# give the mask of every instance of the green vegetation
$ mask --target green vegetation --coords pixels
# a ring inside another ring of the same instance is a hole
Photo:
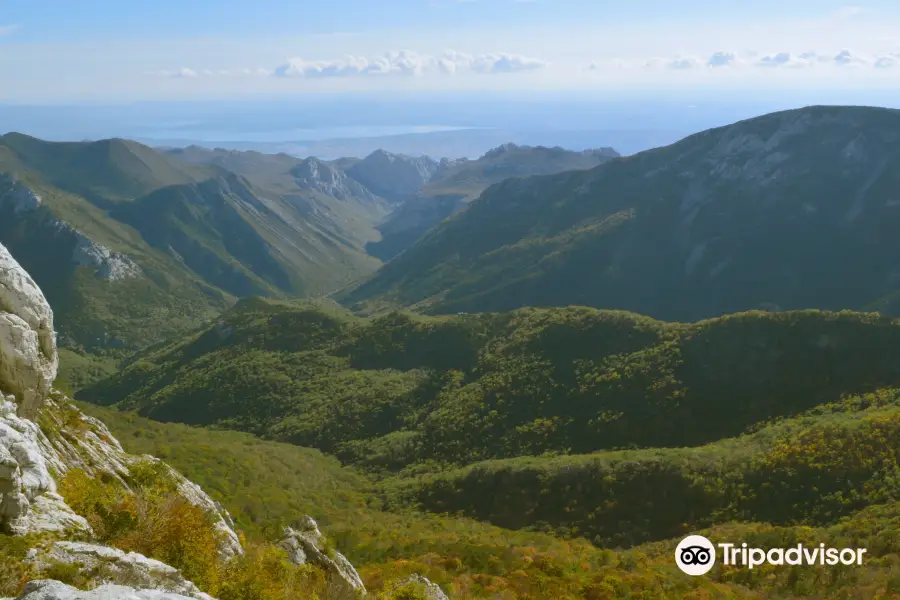
[[[314,451],[256,439],[244,434],[153,422],[132,415],[86,405],[85,409],[107,422],[129,451],[168,454],[167,460],[193,480],[202,482],[233,512],[240,528],[256,520],[255,531],[271,531],[266,522],[281,523],[295,517],[297,508],[329,523],[322,527],[359,569],[369,589],[379,593],[415,571],[441,584],[454,598],[559,599],[670,598],[838,598],[845,599],[894,598],[900,593],[900,505],[889,499],[825,526],[724,522],[698,532],[715,541],[744,541],[764,548],[824,542],[835,547],[867,547],[866,568],[799,567],[762,568],[751,572],[716,566],[706,577],[692,578],[682,575],[670,559],[678,538],[643,544],[627,550],[599,549],[577,539],[566,541],[539,533],[505,530],[460,517],[430,516],[406,510],[394,513],[371,507],[375,495],[365,480]],[[805,449],[794,455],[815,466],[824,455],[820,473],[829,473],[835,458],[848,445],[832,437],[833,449],[802,442],[831,426],[852,431],[895,411],[898,393],[888,391],[840,401],[787,421],[772,424],[751,435],[697,450],[698,460],[678,458],[692,450],[662,451],[655,461],[667,461],[686,470],[719,452],[721,461],[732,465],[753,454],[769,458],[788,455],[775,447],[779,438]],[[661,510],[671,512],[685,505],[686,496],[670,495],[649,507],[638,486],[617,489],[621,504],[641,501],[641,515],[606,515],[610,526],[637,524]],[[256,488],[260,497],[273,496],[272,510],[260,519],[239,500]],[[248,569],[243,577],[230,576],[243,589],[254,590],[268,581],[258,568]],[[506,479],[506,495],[499,483],[480,492],[485,499],[496,492],[498,505],[508,501],[517,481]],[[253,550],[243,562],[259,564],[268,551],[255,534],[249,536]],[[643,450],[624,454],[637,470],[655,459]],[[777,495],[769,505],[786,513],[799,503]],[[811,498],[818,483],[795,487]],[[865,446],[846,465],[868,456],[871,446]],[[561,498],[559,514],[578,505]],[[293,505],[277,501],[278,496],[300,499]],[[762,498],[766,489],[790,489],[777,485],[755,491]],[[569,457],[573,466],[592,457]],[[549,483],[545,497],[560,492]],[[845,471],[837,469],[832,479],[838,482]],[[858,485],[859,491],[871,490],[871,483]],[[760,472],[766,460],[753,460]],[[796,459],[781,462],[797,467]],[[228,487],[236,485],[233,501]],[[887,443],[882,453],[894,452]],[[890,496],[890,486],[879,483]],[[781,466],[769,470],[777,476]],[[872,455],[870,465],[881,460]]]
[[[85,390],[84,397],[159,419],[236,429],[319,448],[376,476],[370,480],[313,451],[259,440],[215,444],[212,440],[243,434],[167,424],[140,425],[137,417],[110,412],[103,416],[127,445],[161,455],[222,498],[245,528],[267,534],[266,523],[284,523],[273,511],[303,511],[316,517],[376,591],[411,572],[421,573],[463,597],[558,598],[802,597],[798,590],[819,586],[831,597],[865,598],[855,588],[893,593],[895,550],[885,550],[869,569],[835,575],[779,572],[769,579],[725,571],[702,581],[680,579],[669,559],[677,537],[705,528],[802,539],[841,539],[840,519],[870,523],[869,506],[891,511],[899,492],[896,449],[900,446],[900,322],[874,314],[811,311],[737,314],[692,324],[664,323],[629,313],[580,308],[525,309],[509,313],[427,317],[398,313],[362,320],[335,309],[258,300],[243,300],[216,324],[170,346],[146,353],[126,370]],[[283,483],[312,473],[318,481],[296,495]],[[265,490],[267,514],[255,508],[246,489]],[[231,505],[226,487],[230,472],[238,482]],[[284,491],[265,487],[255,477],[282,482]]]
[[[572,590],[581,590],[589,574],[589,565],[596,564],[604,555],[584,540],[564,541],[545,534],[510,531],[468,519],[443,517],[406,510],[382,511],[373,483],[317,451],[258,439],[246,434],[155,422],[130,414],[83,404],[82,409],[106,423],[128,452],[158,455],[202,487],[228,509],[252,546],[277,539],[283,526],[306,514],[313,516],[341,552],[356,565],[370,590],[381,593],[396,581],[417,572],[442,585],[455,598],[488,598],[499,592],[506,598],[535,598],[526,590],[545,589],[554,598],[578,598]],[[104,497],[98,492],[90,497]]]
[[[62,345],[84,355],[136,349],[181,335],[224,311],[240,295],[314,297],[329,293],[376,269],[380,261],[365,254],[364,245],[380,236],[373,226],[384,216],[382,208],[367,198],[337,198],[302,185],[290,172],[298,161],[272,157],[271,168],[254,172],[253,183],[215,163],[201,164],[180,161],[134,142],[118,140],[78,143],[45,142],[19,134],[0,135],[0,171],[13,189],[11,197],[0,191],[0,243],[4,244],[40,285],[56,314]],[[26,211],[15,211],[15,198],[23,186],[41,198]],[[109,262],[136,266],[110,276]],[[105,253],[117,253],[104,264],[89,264]],[[244,161],[231,161],[232,167],[249,170]]]
[[[372,471],[420,470],[492,459],[546,454],[578,454],[618,448],[694,446],[737,435],[764,420],[795,415],[845,394],[864,393],[881,386],[900,384],[900,323],[874,314],[808,312],[740,314],[688,325],[663,323],[628,313],[599,311],[587,308],[525,309],[511,313],[430,318],[396,313],[368,321],[317,308],[253,300],[242,302],[217,324],[173,345],[144,355],[124,371],[81,392],[80,399],[137,411],[153,419],[232,428],[320,449]]]
[[[694,135],[675,144],[608,162],[591,170],[506,180],[489,188],[465,210],[439,224],[359,287],[341,294],[340,299],[353,309],[379,310],[385,303],[435,313],[500,311],[526,306],[582,305],[632,311],[667,320],[690,321],[759,308],[860,310],[898,291],[895,262],[900,243],[890,232],[900,226],[900,212],[894,208],[892,175],[900,166],[900,152],[887,142],[883,132],[900,132],[900,111],[862,107],[813,107],[767,115]],[[859,142],[858,156],[877,156],[879,161],[849,160],[844,150]]]
[[[216,530],[203,510],[190,504],[176,493],[176,486],[162,463],[148,461],[129,465],[128,490],[115,480],[93,477],[78,469],[69,470],[60,482],[59,491],[69,505],[88,520],[97,539],[105,544],[160,560],[176,568],[203,590],[229,600],[311,600],[321,598],[325,588],[324,574],[309,566],[293,566],[283,551],[267,544],[251,543],[246,555],[234,561],[224,562],[218,557]],[[83,589],[92,587],[101,576],[87,574],[72,565],[51,565],[41,576],[57,579]]]
[[[485,462],[438,474],[392,480],[385,485],[395,504],[415,504],[436,512],[459,513],[510,528],[539,528],[567,537],[583,536],[604,547],[629,547],[648,541],[677,537],[713,524],[734,520],[783,524],[826,525],[863,508],[895,499],[899,493],[897,448],[900,437],[900,391],[892,389],[850,398],[762,428],[750,434],[694,448],[630,450],[551,458],[531,457]]]

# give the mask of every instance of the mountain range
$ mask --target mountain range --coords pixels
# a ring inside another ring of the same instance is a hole
[[[384,239],[378,228],[411,197],[454,165],[480,162],[414,158],[377,151],[365,159],[328,160],[195,147],[155,149],[122,139],[69,143],[47,142],[12,132],[0,138],[0,214],[0,240],[12,250],[43,287],[61,318],[60,334],[65,346],[98,349],[139,347],[178,334],[219,313],[238,298],[253,295],[281,297],[319,297],[346,286],[377,269],[382,261],[369,250]],[[561,160],[551,167],[558,170],[578,165]],[[420,234],[430,223],[418,221],[413,225]],[[415,241],[415,235],[405,234],[405,244]],[[579,153],[562,151],[568,156],[581,157]]]
[[[124,140],[60,144],[8,133],[0,146],[0,467],[0,547],[0,595],[32,600],[47,591],[121,583],[140,588],[176,587],[201,600],[293,600],[416,599],[806,598],[856,600],[897,597],[900,546],[900,269],[900,204],[894,192],[900,159],[900,110],[815,106],[760,116],[636,155],[503,145],[474,160],[403,156],[380,150],[364,158],[317,159],[193,147],[154,149]],[[686,577],[671,559],[680,539],[689,534],[762,548],[867,548],[863,565],[767,565],[753,570],[717,563],[704,577]],[[109,557],[116,566],[72,561],[71,552]],[[164,581],[135,570],[148,563],[171,574]],[[147,454],[158,455],[208,490],[198,487]],[[8,535],[33,527],[50,529],[40,536]],[[65,348],[56,354],[54,325]]]
[[[900,111],[861,107],[812,107],[768,115],[693,135],[673,145],[609,161],[592,169],[501,181],[486,190],[460,214],[439,224],[367,281],[339,296],[347,305],[357,309],[406,306],[432,313],[499,311],[525,306],[562,306],[574,304],[633,311],[667,320],[691,321],[754,308],[774,310],[810,308],[896,311],[900,277],[900,239],[894,233],[900,225],[900,202],[895,193],[900,164]]]

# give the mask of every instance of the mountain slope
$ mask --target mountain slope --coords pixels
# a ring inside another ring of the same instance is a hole
[[[610,148],[606,148],[577,152],[556,148],[521,146],[506,144],[489,151],[477,160],[442,160],[426,182],[378,227],[385,239],[367,246],[368,252],[384,260],[389,260],[410,246],[430,228],[464,207],[490,185],[512,177],[552,174],[572,170],[592,168],[620,155]]]
[[[276,209],[282,219],[301,229],[308,229],[307,237],[326,237],[343,246],[348,246],[351,261],[359,263],[361,272],[374,269],[379,263],[365,256],[365,245],[381,238],[376,227],[393,208],[389,203],[346,174],[341,166],[345,161],[326,162],[315,158],[301,159],[284,154],[270,155],[250,151],[246,152],[192,147],[162,150],[168,157],[191,164],[225,169],[241,176],[248,181],[259,196],[277,201],[282,200],[293,208],[286,213],[284,208]],[[350,277],[359,273],[352,270]]]
[[[75,143],[46,142],[16,133],[0,137],[0,238],[38,281],[60,317],[60,336],[64,346],[100,351],[134,348],[180,334],[224,310],[238,296],[252,294],[305,296],[329,293],[374,270],[380,262],[364,253],[365,244],[380,237],[373,225],[388,211],[385,202],[367,193],[360,197],[333,198],[317,189],[322,187],[314,176],[302,180],[293,170],[303,168],[306,162],[288,157],[238,153],[218,161],[204,154],[189,161],[176,159],[133,142],[118,139]],[[228,166],[252,172],[265,188],[227,170]],[[362,187],[345,177],[349,186]]]
[[[611,161],[592,170],[505,181],[490,188],[464,212],[440,225],[369,281],[341,297],[350,306],[389,304],[411,305],[433,312],[500,310],[521,306],[578,304],[630,310],[669,320],[691,320],[759,307],[843,309],[868,307],[900,288],[900,238],[892,234],[900,225],[900,204],[893,193],[900,171],[900,111],[861,107],[812,107],[772,114],[697,134],[674,145]]]
[[[48,142],[17,133],[9,133],[0,137],[0,171],[19,173],[24,170],[35,174],[58,189],[83,197],[101,206],[105,206],[112,202],[131,199],[163,186],[198,181],[211,175],[206,168],[187,165],[168,160],[147,146],[123,139],[110,139],[93,142]]]

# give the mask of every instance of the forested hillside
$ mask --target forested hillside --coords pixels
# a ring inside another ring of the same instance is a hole
[[[240,303],[216,324],[166,348],[144,354],[121,373],[81,392],[79,398],[132,410],[158,420],[227,427],[321,449],[369,469],[394,471],[432,462],[460,465],[487,459],[557,453],[583,453],[616,448],[700,445],[737,434],[770,419],[796,415],[846,394],[867,393],[881,386],[900,384],[900,322],[874,314],[817,312],[745,313],[692,324],[669,324],[627,313],[573,307],[561,309],[525,309],[511,313],[428,317],[397,313],[369,320],[315,307],[249,300]]]

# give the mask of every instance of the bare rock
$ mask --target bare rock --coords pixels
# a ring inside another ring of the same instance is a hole
[[[136,589],[132,587],[110,584],[104,585],[89,591],[82,591],[58,581],[50,580],[35,580],[26,584],[22,594],[15,600],[190,600],[191,597],[173,593],[150,589]]]
[[[35,282],[10,254],[4,246],[0,245],[0,391],[13,395],[18,406],[17,413],[24,418],[34,418],[49,393],[58,368],[58,361],[52,311],[43,294]]]
[[[38,567],[49,562],[60,564],[75,565],[85,571],[94,573],[97,580],[104,584],[126,585],[142,589],[171,593],[200,600],[210,600],[210,596],[200,591],[195,584],[185,578],[180,571],[166,564],[133,552],[127,553],[115,548],[92,544],[73,542],[55,542],[49,550],[35,557],[33,561]]]
[[[7,207],[11,209],[14,215],[30,212],[38,209],[42,203],[41,197],[32,190],[20,182],[16,176],[5,173],[0,173],[0,209]]]
[[[75,247],[73,253],[73,261],[80,266],[87,266],[95,269],[95,275],[107,281],[117,281],[137,277],[142,274],[141,268],[125,254],[112,251],[107,247],[92,240],[79,231],[75,231]]]
[[[297,529],[286,527],[280,546],[288,552],[289,560],[296,565],[310,564],[325,570],[328,589],[326,600],[356,600],[366,595],[366,589],[359,575],[348,559],[338,552],[325,553],[325,538],[319,530],[316,522],[311,517],[305,516]]]

